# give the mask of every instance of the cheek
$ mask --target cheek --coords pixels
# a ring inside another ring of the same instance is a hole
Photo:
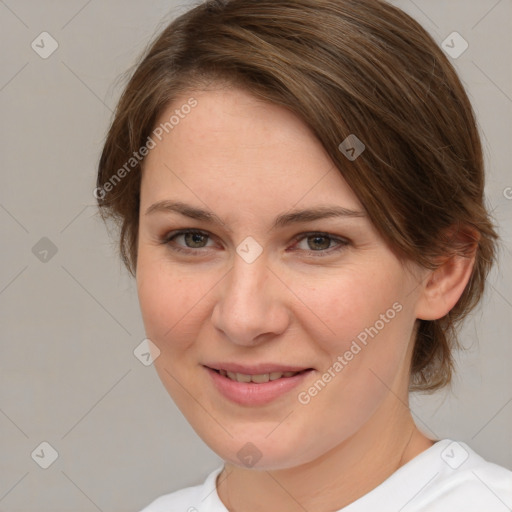
[[[414,325],[414,310],[407,301],[411,299],[406,279],[400,268],[389,266],[389,271],[384,274],[353,268],[327,280],[303,284],[304,301],[317,317],[316,321],[311,321],[306,328],[309,336],[323,353],[320,381],[312,390],[305,389],[300,402],[316,401],[319,411],[326,408],[341,414],[349,411],[353,420],[358,414],[361,422],[370,414],[387,393],[389,388],[399,388],[408,378],[407,350]]]
[[[362,343],[377,331],[382,334],[396,329],[400,315],[398,309],[402,310],[403,290],[403,280],[400,273],[387,273],[384,277],[367,269],[348,267],[321,279],[314,277],[302,280],[302,285],[297,294],[312,313],[309,330],[315,331],[315,339],[322,339],[325,352],[339,354],[349,349],[353,340],[359,338]]]
[[[196,273],[179,271],[173,268],[167,263],[140,253],[137,270],[137,285],[140,307],[147,336],[162,350],[182,351],[187,345],[193,342],[194,336],[186,336],[185,334],[193,335],[202,322],[207,301],[207,295],[213,284],[205,276],[201,277]]]

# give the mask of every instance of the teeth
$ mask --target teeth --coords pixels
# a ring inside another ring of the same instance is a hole
[[[232,372],[224,370],[219,370],[219,373],[223,376],[227,377],[232,380],[239,382],[246,383],[252,382],[257,383],[264,383],[282,378],[283,377],[291,377],[300,372],[294,372],[290,371],[284,372],[273,372],[264,374],[252,375],[237,373]]]
[[[253,375],[251,378],[252,382],[258,383],[262,383],[270,381],[269,380],[269,374],[267,373],[268,374]],[[241,374],[237,374],[238,377]]]

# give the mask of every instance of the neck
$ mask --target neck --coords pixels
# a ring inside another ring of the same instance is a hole
[[[326,511],[339,510],[366,494],[385,480],[400,467],[434,444],[416,428],[408,407],[390,394],[390,403],[384,405],[365,426],[354,435],[317,459],[297,467],[271,471],[246,469],[227,463],[217,482],[219,496],[230,512],[261,512],[278,509],[282,512],[301,512],[305,510]]]

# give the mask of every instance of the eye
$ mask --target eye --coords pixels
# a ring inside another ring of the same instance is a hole
[[[202,233],[196,232],[188,232],[177,236],[179,237],[182,236],[186,246],[190,248],[201,248],[206,246],[208,242],[208,235]]]
[[[213,245],[213,241],[210,239],[210,235],[205,232],[194,230],[182,230],[180,231],[172,232],[165,236],[165,237],[161,242],[167,245],[173,250],[187,252],[210,247]]]
[[[331,235],[327,233],[317,232],[319,233],[309,233],[302,235],[298,238],[293,250],[299,250],[311,253],[321,253],[316,255],[321,256],[326,253],[330,253],[341,250],[349,243],[348,241]]]

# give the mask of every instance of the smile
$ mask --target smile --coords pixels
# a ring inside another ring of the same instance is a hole
[[[287,378],[292,377],[301,372],[293,372],[289,371],[283,372],[275,372],[260,374],[254,374],[254,375],[239,373],[230,372],[225,370],[217,370],[221,375],[230,379],[234,381],[249,383],[247,382],[259,383],[263,383],[276,380],[282,378]]]
[[[231,364],[204,366],[208,373],[216,391],[231,402],[246,406],[256,406],[268,404],[287,394],[302,383],[315,370],[311,368],[281,367],[274,365],[261,365],[251,367]]]

